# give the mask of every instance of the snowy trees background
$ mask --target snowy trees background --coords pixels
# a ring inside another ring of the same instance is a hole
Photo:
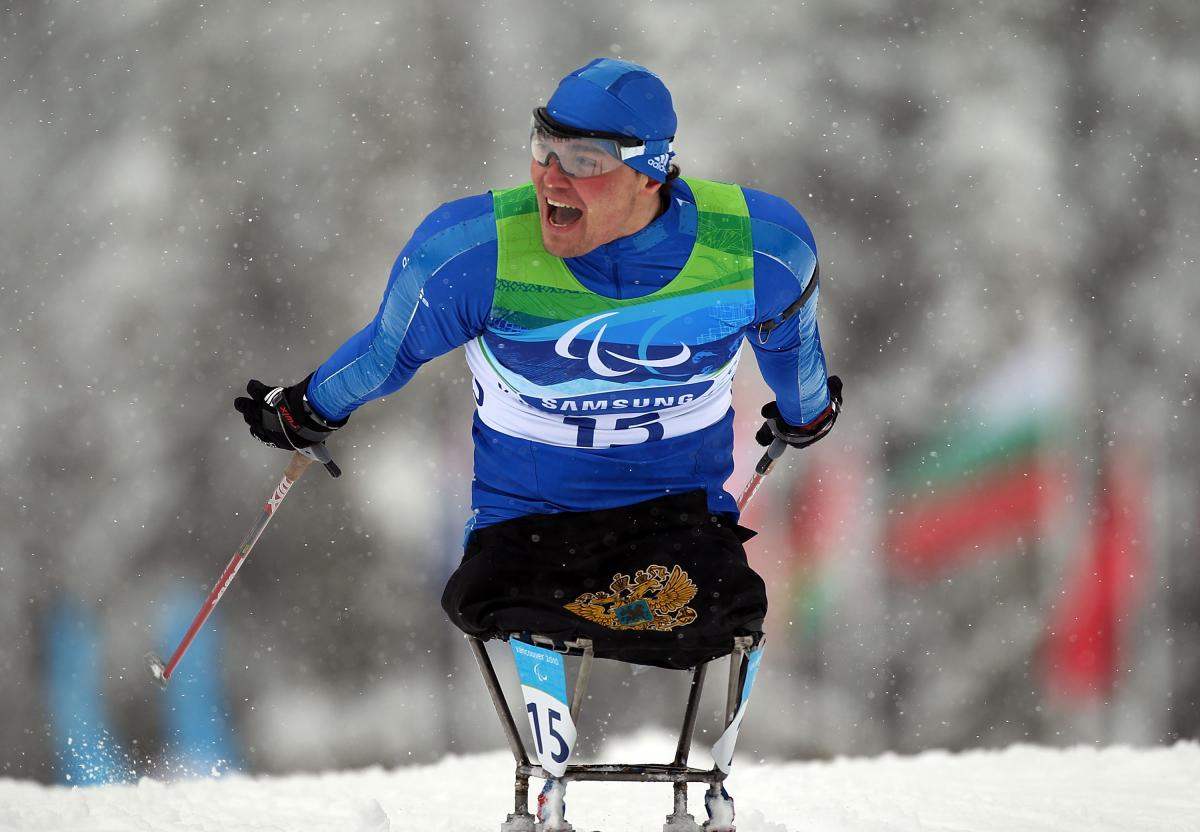
[[[65,716],[52,703],[55,622],[75,622],[64,677],[101,703],[96,713],[138,768],[172,754],[171,708],[143,678],[142,653],[168,650],[220,570],[287,460],[251,441],[230,404],[248,378],[296,382],[373,314],[393,258],[421,217],[443,200],[525,180],[527,115],[564,73],[601,54],[632,58],[658,70],[675,94],[683,172],[767,189],[791,199],[812,223],[823,258],[822,331],[831,367],[846,379],[848,408],[836,439],[777,474],[756,517],[759,566],[780,578],[768,674],[743,740],[764,755],[833,754],[1026,741],[1161,741],[1200,734],[1200,569],[1195,565],[1197,244],[1200,8],[1188,0],[1041,4],[1012,1],[969,6],[872,0],[738,7],[678,0],[571,7],[528,2],[319,4],[288,0],[262,5],[151,1],[116,4],[12,3],[0,13],[1,346],[5,395],[0,396],[0,671],[0,775],[57,778]],[[461,356],[436,360],[401,394],[361,410],[332,444],[345,478],[308,473],[224,600],[216,622],[218,698],[203,705],[227,720],[243,766],[270,771],[425,759],[500,742],[473,666],[436,605],[442,582],[456,560],[469,487],[469,393]],[[898,473],[963,423],[998,432],[999,412],[1047,415],[1059,426],[1047,443],[1065,462],[1033,525],[965,548],[960,570],[914,586],[889,571],[888,530],[914,491],[898,486]],[[1089,693],[1055,697],[1040,668],[1053,610],[1087,569],[1089,530],[1104,528],[1107,461],[1117,452],[1142,461],[1141,486],[1116,511],[1138,517],[1125,591],[1107,598],[1119,643],[1119,676]],[[613,672],[606,696],[643,702],[647,720],[669,720],[671,680]],[[826,514],[825,557],[796,566],[806,509],[825,494]],[[749,431],[762,391],[749,377],[739,407]],[[594,733],[635,727],[601,714],[631,710],[615,703],[597,711]]]

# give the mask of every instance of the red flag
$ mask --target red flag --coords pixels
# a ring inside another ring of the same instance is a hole
[[[1078,698],[1106,695],[1112,691],[1120,663],[1119,653],[1121,625],[1132,613],[1136,600],[1136,589],[1144,567],[1147,485],[1145,474],[1131,455],[1125,452],[1107,461],[1095,505],[1095,520],[1076,574],[1070,577],[1063,600],[1052,615],[1044,653],[1046,679],[1052,688],[1065,697]]]

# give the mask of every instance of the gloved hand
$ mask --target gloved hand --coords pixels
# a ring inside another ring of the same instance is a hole
[[[248,396],[235,398],[234,406],[242,415],[254,436],[267,445],[286,450],[298,450],[323,442],[332,432],[345,424],[347,420],[332,422],[325,420],[310,407],[305,394],[311,375],[293,386],[271,388],[256,379],[249,380],[246,388]]]
[[[843,401],[841,379],[837,376],[830,376],[827,381],[831,403],[817,418],[802,426],[793,426],[783,420],[775,400],[763,406],[761,413],[767,420],[756,433],[756,440],[760,445],[767,446],[778,438],[795,448],[804,448],[818,441],[830,432],[841,410]]]

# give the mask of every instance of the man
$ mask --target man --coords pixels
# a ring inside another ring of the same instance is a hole
[[[545,107],[535,110],[531,138],[531,184],[460,199],[437,208],[420,225],[395,262],[377,317],[296,386],[273,389],[253,380],[236,404],[256,438],[286,450],[324,441],[362,404],[401,388],[424,362],[463,344],[475,380],[475,476],[463,563],[447,585],[442,605],[457,627],[483,637],[532,631],[559,640],[592,637],[598,655],[667,667],[688,667],[729,652],[733,635],[760,636],[767,601],[762,581],[747,564],[742,542],[753,533],[737,525],[737,504],[722,486],[733,470],[731,386],[742,338],[748,337],[776,400],[762,408],[768,424],[758,439],[805,447],[828,433],[841,410],[840,381],[827,376],[816,323],[817,261],[812,235],[802,217],[785,200],[756,190],[679,177],[672,147],[677,121],[669,91],[655,74],[626,60],[597,59],[565,77]]]

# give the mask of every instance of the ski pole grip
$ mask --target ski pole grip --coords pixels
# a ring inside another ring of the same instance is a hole
[[[318,443],[297,451],[297,455],[304,455],[310,461],[316,461],[321,463],[326,469],[332,478],[341,477],[342,471],[333,460],[329,452],[324,443]]]
[[[756,472],[761,475],[765,475],[769,472],[775,461],[781,457],[786,450],[788,446],[786,442],[779,438],[775,438],[760,459],[756,466]]]

